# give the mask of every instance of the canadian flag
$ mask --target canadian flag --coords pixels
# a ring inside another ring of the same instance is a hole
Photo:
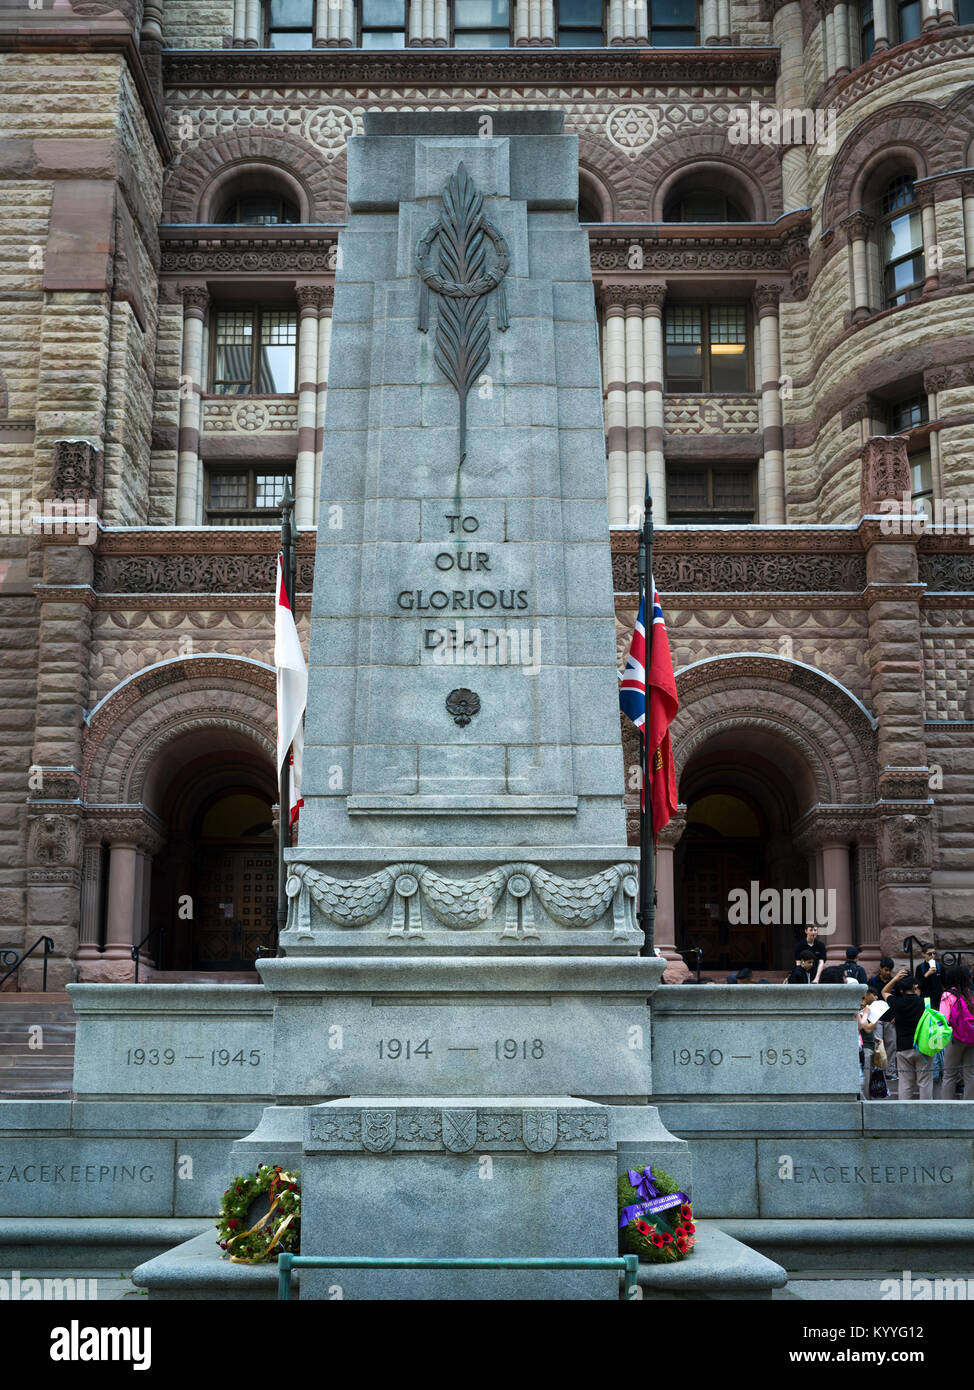
[[[289,825],[293,826],[303,805],[301,786],[304,741],[303,718],[307,703],[308,673],[284,580],[283,557],[279,553],[277,563],[277,599],[275,615],[275,644],[274,659],[276,670],[277,702],[277,760],[279,781],[290,748],[291,752],[290,769]]]

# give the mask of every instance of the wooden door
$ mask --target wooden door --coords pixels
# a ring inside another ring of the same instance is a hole
[[[197,869],[197,912],[193,943],[193,968],[199,970],[253,970],[259,943],[269,944],[276,921],[277,902],[274,846],[204,845],[199,854]]]

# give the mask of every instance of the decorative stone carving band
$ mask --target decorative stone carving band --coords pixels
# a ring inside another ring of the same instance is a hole
[[[355,931],[378,921],[393,898],[388,938],[416,938],[424,936],[423,904],[436,923],[456,933],[496,928],[498,909],[506,894],[506,910],[498,940],[539,939],[539,926],[585,931],[594,928],[611,910],[612,940],[632,942],[638,934],[635,912],[637,881],[631,865],[622,863],[580,879],[565,879],[531,863],[507,863],[467,879],[448,879],[430,867],[415,863],[394,864],[357,879],[335,879],[306,864],[290,863],[287,884],[289,903],[287,930],[299,935],[313,930],[315,916],[331,926]]]
[[[442,1151],[460,1154],[476,1151],[525,1151],[542,1154],[556,1149],[603,1150],[610,1144],[609,1114],[604,1109],[562,1110],[553,1108],[487,1109],[470,1106],[449,1108],[328,1109],[310,1115],[308,1149],[350,1151],[365,1150],[372,1153]]]

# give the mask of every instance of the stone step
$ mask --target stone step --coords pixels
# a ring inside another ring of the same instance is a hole
[[[205,1218],[104,1218],[0,1217],[0,1268],[5,1270],[46,1267],[59,1270],[90,1269],[128,1270],[212,1228]]]
[[[64,993],[23,993],[0,994],[0,1099],[48,1099],[70,1097],[72,1092],[75,1033],[77,1020],[69,996]],[[31,1047],[32,1029],[38,1027],[42,1030],[42,1048]]]

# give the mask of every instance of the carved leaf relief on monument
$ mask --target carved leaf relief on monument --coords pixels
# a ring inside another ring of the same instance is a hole
[[[422,284],[420,296],[419,330],[428,332],[430,290],[439,297],[434,353],[435,362],[457,391],[460,404],[458,468],[466,456],[467,395],[490,361],[489,322],[485,296],[496,289],[498,330],[505,332],[509,324],[503,280],[509,265],[509,251],[503,235],[483,215],[483,199],[462,162],[443,190],[441,217],[426,230],[417,247],[416,262]],[[487,241],[494,247],[495,265],[487,268]],[[433,268],[434,249],[439,252],[439,272]]]

